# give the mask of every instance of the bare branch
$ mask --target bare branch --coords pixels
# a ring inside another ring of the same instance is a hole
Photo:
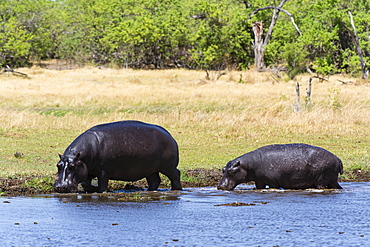
[[[299,35],[303,35],[302,34],[300,30],[296,24],[294,20],[294,18],[292,14],[282,8],[273,6],[267,6],[265,7],[259,8],[252,12],[251,16],[252,16],[259,12],[260,11],[268,9],[274,9],[280,11],[281,11],[286,14],[286,15],[290,17],[292,23],[296,30],[299,34]]]
[[[255,15],[256,14],[260,11],[268,9],[275,9],[278,7],[272,6],[268,6],[264,7],[258,8],[252,12],[251,16]]]
[[[288,1],[286,0],[282,0],[280,4],[279,4],[277,8],[274,8],[274,11],[270,25],[265,38],[263,45],[266,46],[271,38],[273,28],[275,25],[280,11],[279,9]]]

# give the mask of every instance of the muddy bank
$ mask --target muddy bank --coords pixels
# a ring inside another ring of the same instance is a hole
[[[53,184],[56,179],[56,176],[48,177],[38,176],[32,175],[34,176],[23,176],[15,178],[0,178],[0,195],[25,195],[32,194],[53,193]],[[203,187],[216,186],[221,178],[222,174],[220,170],[196,169],[183,171],[182,176],[182,187]],[[141,180],[136,182],[132,182],[110,181],[109,186],[109,191],[128,190],[145,190],[147,185],[145,179]],[[341,182],[370,182],[370,171],[356,170],[348,171],[344,173],[339,180]],[[169,181],[165,179],[161,182],[161,187],[165,188],[169,188]]]

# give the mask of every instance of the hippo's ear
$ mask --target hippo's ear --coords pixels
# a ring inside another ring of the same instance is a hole
[[[235,172],[237,172],[240,168],[240,164],[241,166],[240,161],[237,161],[237,162],[233,164],[230,168],[230,171]]]
[[[240,162],[241,161],[237,161],[234,165],[234,166],[232,167],[237,168],[241,165]]]
[[[80,159],[80,152],[76,154],[75,157],[76,159]]]
[[[62,160],[63,155],[62,155],[58,153],[60,160]]]

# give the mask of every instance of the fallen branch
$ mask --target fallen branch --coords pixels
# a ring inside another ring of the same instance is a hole
[[[4,69],[3,67],[3,73],[4,71],[7,75],[9,72],[13,73],[13,75],[25,77],[28,77],[28,75],[24,73],[16,71],[9,66],[7,64]]]
[[[314,75],[314,74],[309,67],[306,67],[307,72],[309,72],[312,76],[311,75],[310,80],[312,80],[314,78],[321,79],[319,80],[329,81],[329,80],[325,78],[318,75]]]
[[[313,76],[310,78],[315,78],[326,81],[330,81],[329,80],[323,77],[318,76],[316,75],[317,76]]]
[[[344,81],[337,79],[337,80],[343,84],[353,84],[353,81]]]

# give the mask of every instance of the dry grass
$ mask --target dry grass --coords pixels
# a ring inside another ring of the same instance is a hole
[[[57,152],[62,153],[68,144],[81,132],[97,124],[121,120],[134,119],[161,125],[168,129],[179,143],[181,155],[180,169],[207,168],[221,168],[228,160],[260,146],[273,143],[303,142],[321,146],[337,154],[344,162],[346,169],[369,169],[370,141],[368,135],[370,128],[370,84],[358,79],[335,76],[330,77],[328,82],[313,81],[312,98],[312,108],[304,109],[305,90],[308,79],[306,75],[300,77],[302,110],[294,113],[295,95],[295,82],[282,80],[277,82],[271,74],[252,71],[240,72],[234,71],[216,81],[204,81],[205,73],[201,71],[177,70],[144,71],[140,70],[116,70],[89,68],[59,71],[36,68],[19,70],[28,74],[31,78],[25,79],[13,76],[0,75],[0,142],[0,176],[35,173],[48,174],[55,172],[54,164],[57,160]],[[18,151],[24,153],[25,158],[15,158],[13,154]],[[344,85],[339,79],[350,83]]]

